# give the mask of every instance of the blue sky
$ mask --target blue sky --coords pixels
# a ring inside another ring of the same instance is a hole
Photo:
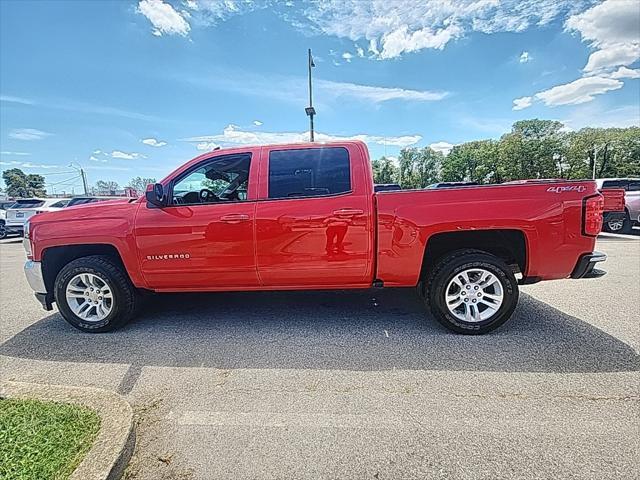
[[[500,137],[516,120],[535,117],[561,120],[572,130],[588,126],[627,126],[640,123],[640,2],[636,0],[539,0],[535,2],[476,0],[429,2],[348,0],[308,2],[217,0],[64,1],[0,1],[0,169],[18,167],[29,173],[44,173],[48,184],[58,183],[57,189],[81,189],[67,165],[72,161],[86,168],[90,184],[104,178],[124,184],[135,175],[163,177],[175,167],[212,147],[303,140],[308,132],[306,68],[306,48],[314,49],[316,128],[321,140],[337,137],[356,137],[367,141],[373,157],[397,155],[401,147],[430,145],[446,151],[451,145],[470,140]]]

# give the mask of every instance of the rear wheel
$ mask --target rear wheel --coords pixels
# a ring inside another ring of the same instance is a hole
[[[440,260],[432,270],[427,282],[427,291],[425,297],[436,320],[449,329],[458,333],[469,334],[483,334],[501,326],[510,318],[517,304],[519,292],[517,282],[510,267],[501,259],[488,253],[476,250],[461,250],[448,255]]]
[[[7,231],[6,226],[4,221],[0,220],[0,239],[2,239],[6,238],[7,234]]]
[[[59,310],[67,322],[82,331],[95,333],[111,331],[125,324],[134,315],[137,292],[120,266],[107,256],[89,256],[76,259],[65,266],[59,273],[55,281],[54,294]]]

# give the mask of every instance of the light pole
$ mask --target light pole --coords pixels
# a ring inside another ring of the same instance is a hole
[[[82,179],[84,191],[84,195],[88,195],[88,191],[86,175],[83,168],[79,165],[75,167],[74,162],[69,163],[69,167],[73,168],[78,171],[79,171]]]
[[[308,49],[308,73],[309,95],[309,106],[305,108],[305,113],[309,116],[310,122],[310,142],[314,142],[314,116],[316,113],[312,103],[312,67],[315,67],[312,56],[311,49]]]
[[[605,144],[598,147],[594,146],[594,157],[592,175],[592,179],[596,180],[596,171],[597,155],[598,151],[605,147],[606,147],[607,144]]]

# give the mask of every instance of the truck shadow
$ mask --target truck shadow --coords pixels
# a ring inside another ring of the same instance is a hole
[[[209,367],[223,369],[246,368],[377,370],[402,369],[520,372],[605,372],[638,370],[639,358],[630,346],[585,322],[565,314],[523,293],[518,308],[509,323],[491,334],[475,337],[457,335],[447,331],[426,313],[421,301],[412,290],[383,290],[379,291],[305,292],[276,292],[158,295],[150,298],[138,319],[118,331],[108,334],[84,334],[71,327],[55,312],[17,334],[0,346],[0,355],[52,361],[130,364],[138,368],[145,366]]]

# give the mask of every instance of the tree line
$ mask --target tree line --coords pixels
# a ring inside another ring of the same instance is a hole
[[[2,176],[6,187],[1,193],[13,198],[46,197],[47,195],[45,180],[44,176],[37,174],[26,174],[21,169],[15,168],[2,171]],[[121,188],[117,182],[108,180],[98,180],[94,186],[90,187],[88,194],[93,195],[116,195]],[[126,187],[135,189],[141,195],[145,190],[147,185],[156,182],[155,178],[138,177],[131,178]]]
[[[567,131],[562,123],[557,121],[533,119],[515,122],[510,132],[497,139],[472,141],[457,145],[446,155],[429,147],[419,148],[406,148],[401,151],[397,161],[383,157],[372,162],[375,183],[397,183],[403,188],[423,188],[438,182],[470,181],[485,184],[525,179],[548,178],[579,179],[592,178],[594,163],[596,178],[640,176],[640,127],[618,128],[584,128],[578,131]]]

